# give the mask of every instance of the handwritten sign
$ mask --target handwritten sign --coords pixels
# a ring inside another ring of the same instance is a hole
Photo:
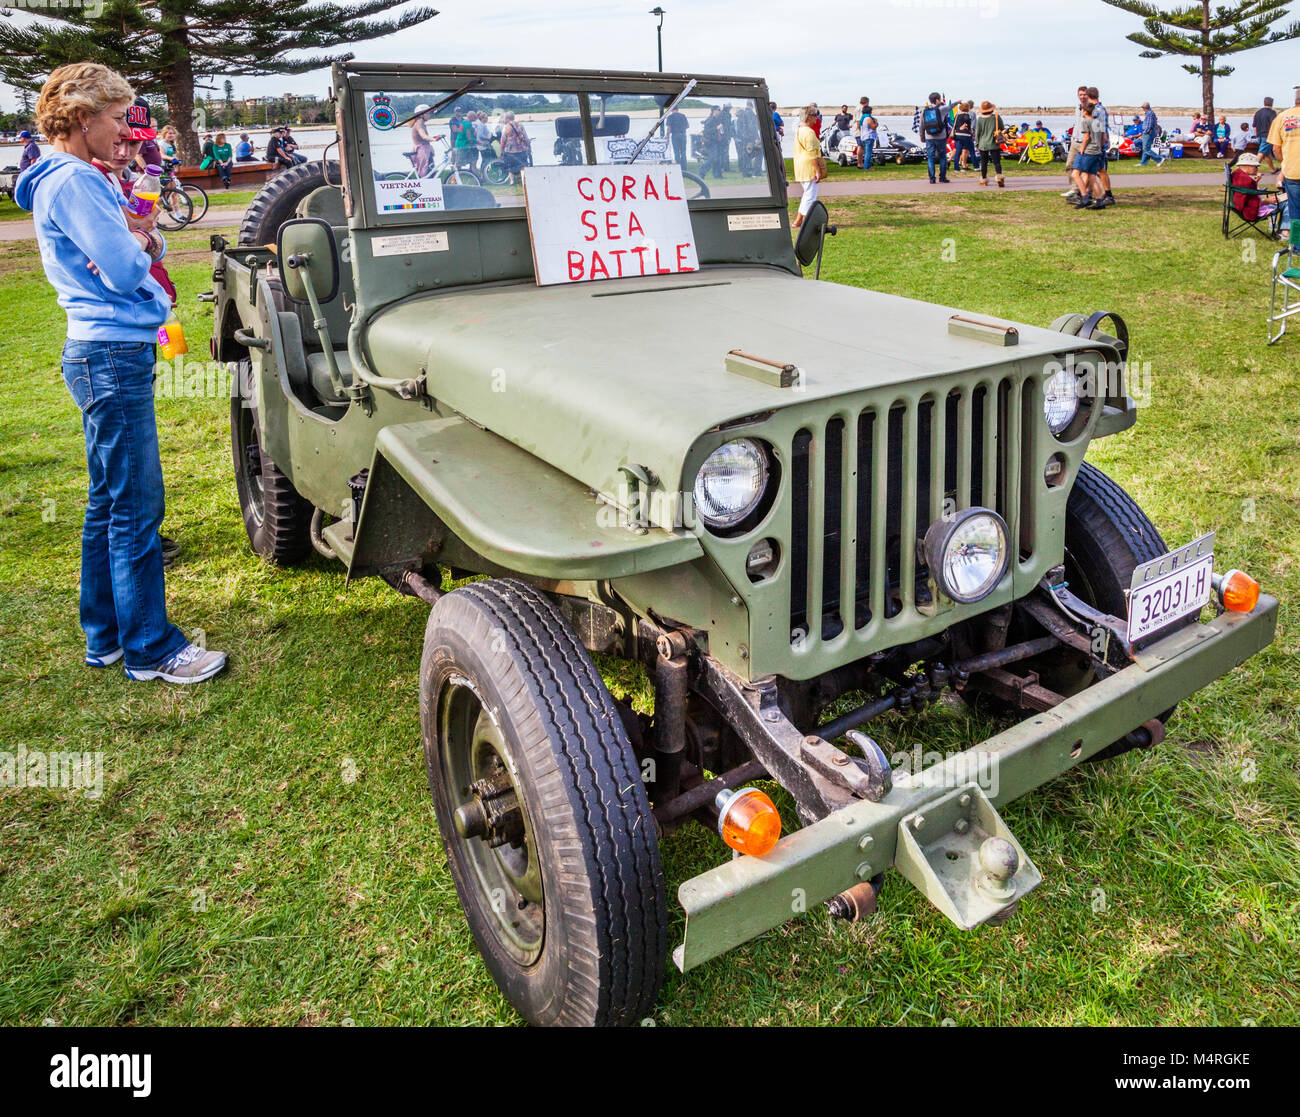
[[[674,165],[633,166],[558,166],[525,168],[523,177],[535,272],[540,285],[691,272],[699,267],[680,166]]]

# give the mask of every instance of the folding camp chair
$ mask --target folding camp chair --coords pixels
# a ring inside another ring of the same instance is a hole
[[[1286,331],[1286,320],[1300,312],[1300,265],[1300,229],[1300,222],[1292,219],[1288,245],[1275,254],[1273,261],[1268,344],[1273,344],[1280,340]],[[1274,323],[1281,324],[1275,336],[1271,331]],[[1281,308],[1277,306],[1279,289],[1281,290]],[[1296,297],[1292,299],[1292,292],[1296,292]]]
[[[1231,181],[1232,165],[1225,164],[1225,190],[1223,206],[1222,229],[1225,239],[1231,239],[1251,229],[1270,239],[1276,238],[1284,202],[1276,188],[1258,189],[1235,186]],[[1254,218],[1248,219],[1243,214],[1245,203],[1250,196],[1257,196],[1260,200],[1259,211]]]

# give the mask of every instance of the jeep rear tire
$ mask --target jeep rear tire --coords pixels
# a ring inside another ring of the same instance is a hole
[[[522,1017],[538,1025],[632,1025],[651,1013],[666,962],[666,897],[655,826],[641,775],[616,706],[585,650],[549,599],[528,584],[510,579],[472,583],[442,598],[432,608],[426,630],[420,680],[422,734],[428,780],[450,869],[474,938],[494,980]]]
[[[231,433],[233,465],[238,499],[247,535],[254,553],[278,565],[288,565],[302,559],[310,548],[310,522],[315,508],[300,496],[290,481],[261,450],[251,364],[245,359],[232,367],[238,390],[233,394],[231,404]]]
[[[260,188],[249,205],[239,227],[238,245],[262,245],[275,243],[281,226],[296,216],[297,208],[304,198],[327,182],[319,160],[289,167],[276,175]],[[329,162],[329,184],[337,185],[340,174],[338,162]]]

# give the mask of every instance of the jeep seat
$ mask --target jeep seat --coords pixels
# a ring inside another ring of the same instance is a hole
[[[328,365],[324,351],[316,350],[307,353],[307,369],[310,386],[323,403],[334,405],[346,405],[348,401],[347,397],[336,392],[331,381]],[[351,385],[353,378],[353,367],[347,349],[335,348],[334,354],[340,374],[345,385]]]

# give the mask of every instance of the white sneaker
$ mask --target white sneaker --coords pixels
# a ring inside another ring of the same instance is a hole
[[[1069,190],[1062,193],[1062,197],[1068,200],[1072,200],[1079,197],[1079,193],[1077,189],[1072,188]]]
[[[188,644],[174,653],[148,668],[125,667],[128,678],[139,681],[157,679],[178,684],[187,684],[205,681],[213,677],[227,666],[227,656],[224,652],[202,649],[193,644]]]
[[[97,654],[87,651],[85,657],[85,664],[90,667],[99,668],[107,667],[123,658],[124,651],[119,646],[116,650],[102,654]]]

